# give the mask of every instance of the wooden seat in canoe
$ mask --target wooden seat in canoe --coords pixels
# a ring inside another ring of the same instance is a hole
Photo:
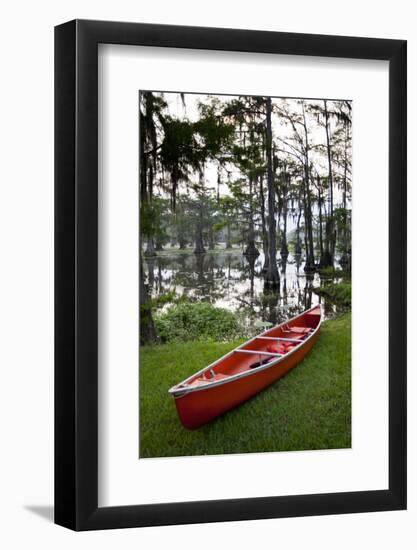
[[[294,333],[298,334],[303,335],[309,334],[310,332],[314,331],[314,329],[309,327],[301,327],[293,326],[291,327],[287,327],[287,330],[284,330],[284,332],[289,333]]]
[[[206,378],[204,375],[189,382],[189,386],[190,385],[209,384],[215,381],[221,380],[229,377],[230,376],[222,373],[215,373],[215,375],[214,376],[210,378]]]

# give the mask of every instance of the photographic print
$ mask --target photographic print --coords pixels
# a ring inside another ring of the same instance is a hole
[[[140,188],[139,281],[140,288],[139,413],[139,458],[146,458],[351,448],[351,336],[352,102],[345,99],[317,99],[140,90],[139,95],[139,184]]]

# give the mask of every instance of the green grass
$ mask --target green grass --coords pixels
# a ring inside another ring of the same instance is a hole
[[[240,342],[216,343],[179,343],[142,347],[140,357],[140,457],[182,456],[256,452],[343,448],[349,448],[351,443],[351,316],[349,312],[338,319],[324,322],[317,343],[308,357],[285,377],[239,407],[195,431],[189,431],[182,427],[177,415],[173,398],[167,392],[170,387],[235,347]]]

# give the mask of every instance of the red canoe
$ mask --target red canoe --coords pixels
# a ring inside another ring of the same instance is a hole
[[[317,305],[285,323],[281,324],[258,335],[170,389],[169,393],[173,395],[180,420],[187,429],[195,429],[244,402],[280,378],[302,361],[315,344],[319,334],[322,317],[321,305]]]

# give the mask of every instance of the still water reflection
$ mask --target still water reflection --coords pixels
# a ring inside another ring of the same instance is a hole
[[[244,323],[250,325],[256,318],[276,324],[318,303],[322,303],[326,318],[334,316],[336,312],[336,306],[316,294],[312,289],[321,285],[321,279],[318,273],[308,275],[304,273],[304,258],[289,256],[286,263],[281,261],[279,266],[280,284],[278,288],[271,290],[265,286],[262,270],[264,259],[263,254],[249,260],[239,250],[227,252],[215,252],[197,256],[192,253],[164,252],[161,256],[144,258],[145,279],[154,298],[169,291],[175,291],[177,295],[184,295],[193,300],[205,300],[216,306],[231,310],[238,314]],[[329,279],[327,276],[326,281],[332,280],[336,282],[340,279]]]

